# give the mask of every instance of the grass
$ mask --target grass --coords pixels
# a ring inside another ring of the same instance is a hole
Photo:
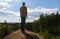
[[[60,36],[54,36],[47,32],[49,31],[45,30],[47,31],[43,32],[41,30],[40,35],[44,37],[44,39],[60,39]]]

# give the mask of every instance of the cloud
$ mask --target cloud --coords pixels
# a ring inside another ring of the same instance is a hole
[[[0,16],[0,22],[4,22],[5,20],[9,23],[12,22],[10,23],[15,22],[20,22],[20,18],[15,18],[17,17],[14,18],[10,17],[12,18],[8,17],[10,18],[6,18],[2,16]]]
[[[8,20],[6,21],[10,23],[11,22],[20,22],[21,20],[20,21],[20,16],[19,12],[10,11],[4,10],[7,8],[4,8],[0,9],[0,22],[4,22],[4,20]]]
[[[1,9],[6,10],[8,9],[5,7]]]
[[[9,4],[6,2],[0,2],[0,6],[1,5],[5,6]]]
[[[3,6],[10,7],[12,6],[8,3],[12,0],[7,1],[9,0],[4,0],[0,1],[0,6],[5,7]]]
[[[0,9],[0,12],[2,12],[2,16],[0,13],[0,22],[4,22],[4,20],[7,20],[7,22],[21,22],[20,15],[18,12],[8,11],[3,10],[5,9]],[[33,20],[37,20],[38,17],[30,16],[28,16],[27,21],[28,22],[33,22]],[[7,14],[5,15],[9,17],[7,17],[3,16],[3,14]]]
[[[13,0],[18,2],[21,1],[22,2],[24,0]]]
[[[1,9],[0,8],[0,12],[3,12],[7,14],[7,13],[12,14],[16,16],[20,16],[21,15],[17,12],[10,11],[6,11],[4,10],[5,8]]]
[[[4,22],[5,18],[4,18],[0,16],[0,22]]]
[[[3,1],[11,2],[13,0],[5,0]]]
[[[28,16],[27,20],[25,21],[28,22],[33,22],[34,20],[38,20],[40,18],[38,17]]]
[[[41,14],[39,13],[44,13],[42,14],[46,13],[50,14],[55,12],[59,9],[57,8],[46,8],[38,7],[33,9],[29,8],[28,9],[28,17],[26,21],[29,22],[33,22],[34,20],[38,20],[39,18],[39,16],[37,16]],[[2,8],[1,10],[0,8],[0,12],[4,12],[3,13],[1,16],[0,14],[0,22],[4,22],[4,20],[7,20],[7,22],[21,22],[20,15],[19,11],[16,12],[12,11],[7,11],[6,8]],[[4,17],[3,14],[8,14],[6,16],[9,16],[5,18],[5,15]]]
[[[28,13],[39,12],[51,14],[52,13],[57,13],[55,12],[59,9],[57,8],[46,8],[42,7],[38,7],[34,9],[32,9],[28,8]]]

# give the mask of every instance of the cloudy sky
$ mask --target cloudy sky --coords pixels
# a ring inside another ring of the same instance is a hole
[[[49,14],[54,13],[58,10],[60,13],[60,0],[0,0],[0,22],[4,22],[4,20],[7,20],[7,22],[20,22],[21,21],[20,18],[19,8],[22,6],[22,2],[25,2],[28,9],[28,17],[26,21],[29,22],[31,22],[38,19],[40,14],[43,14],[48,13]]]

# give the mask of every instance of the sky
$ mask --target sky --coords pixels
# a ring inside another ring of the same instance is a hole
[[[0,0],[0,22],[4,22],[5,20],[9,23],[16,23],[21,22],[20,15],[20,11],[19,10],[22,5],[23,2],[27,3],[26,4],[26,6],[28,10],[27,9],[28,14],[27,18],[28,17],[26,20],[26,22],[33,22],[34,20],[38,20],[41,13],[42,14],[48,13],[46,14],[56,13],[58,10],[60,13],[60,0]]]

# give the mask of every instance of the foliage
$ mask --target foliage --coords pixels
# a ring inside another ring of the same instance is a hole
[[[16,23],[16,26],[13,26],[13,24],[11,25],[12,24],[3,23],[1,24],[0,25],[0,39],[4,39],[2,38],[9,34],[13,32],[14,31],[18,30],[19,28],[18,29],[19,25],[18,27]],[[15,25],[15,24],[14,23],[14,25]]]

